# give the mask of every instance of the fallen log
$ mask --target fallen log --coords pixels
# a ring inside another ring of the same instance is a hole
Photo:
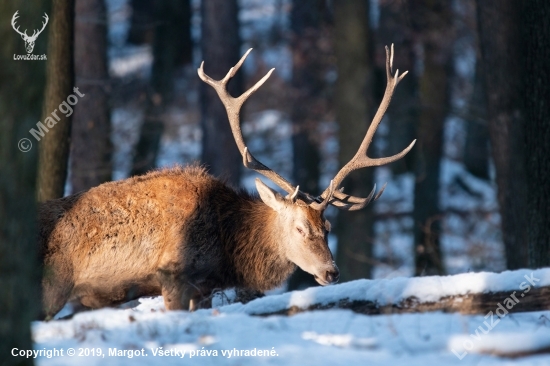
[[[240,312],[258,316],[281,315],[292,315],[308,311],[334,309],[348,309],[357,313],[370,315],[430,312],[434,311],[455,312],[463,314],[486,314],[492,311],[498,316],[509,313],[544,310],[550,309],[550,268],[537,270],[526,270],[506,271],[502,273],[468,273],[449,276],[441,276],[371,280],[359,280],[332,286],[313,288],[260,298],[245,304],[234,304],[220,307],[219,312]]]
[[[395,304],[380,305],[375,301],[342,299],[337,302],[331,302],[323,304],[313,304],[306,307],[301,307],[294,305],[278,311],[253,314],[258,316],[281,315],[293,315],[308,311],[334,309],[348,309],[361,314],[370,315],[389,314],[418,313],[436,311],[442,311],[451,313],[455,312],[463,314],[486,314],[491,311],[495,312],[499,307],[499,302],[509,313],[546,310],[550,309],[550,287],[532,288],[524,298],[518,298],[519,302],[515,302],[510,296],[511,292],[478,293],[462,295],[446,296],[437,301],[422,302],[417,297],[410,297]],[[507,298],[510,309],[503,304]]]

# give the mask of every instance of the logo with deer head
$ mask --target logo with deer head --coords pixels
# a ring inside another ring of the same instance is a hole
[[[49,20],[48,15],[44,12],[44,20],[45,20],[42,24],[42,28],[39,30],[34,30],[32,35],[30,37],[27,33],[27,29],[23,32],[19,31],[19,26],[16,26],[16,21],[19,16],[17,10],[12,18],[11,24],[14,30],[19,34],[20,34],[25,43],[26,52],[30,54],[33,51],[37,37],[39,36],[46,26]]]

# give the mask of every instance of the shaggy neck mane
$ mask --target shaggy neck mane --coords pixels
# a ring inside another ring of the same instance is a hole
[[[231,210],[233,218],[227,217],[236,230],[225,230],[233,235],[226,242],[232,255],[237,282],[237,286],[241,286],[259,291],[265,291],[280,286],[297,267],[287,259],[284,252],[285,237],[281,234],[285,229],[279,227],[276,212],[262,202],[259,198],[250,196],[246,193],[238,193],[241,197],[239,209]]]

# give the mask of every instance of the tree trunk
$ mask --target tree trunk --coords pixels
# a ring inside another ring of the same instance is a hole
[[[314,194],[320,192],[319,183],[321,158],[318,143],[318,124],[323,115],[324,108],[319,108],[321,99],[325,93],[326,85],[323,69],[323,56],[318,44],[322,38],[322,24],[324,9],[324,2],[320,0],[294,0],[292,6],[291,17],[291,44],[293,65],[291,86],[293,93],[291,113],[291,118],[293,125],[292,143],[293,147],[293,181],[300,185],[301,190]],[[291,290],[308,287],[315,286],[318,284],[311,275],[298,268],[288,282],[288,288]]]
[[[202,35],[201,42],[202,58],[205,62],[204,68],[206,73],[216,80],[223,78],[242,56],[240,50],[241,43],[239,33],[238,6],[236,0],[203,0],[201,4],[202,24],[201,23]],[[227,114],[215,90],[202,82],[201,87],[201,106],[202,116],[201,120],[202,132],[202,161],[207,164],[211,173],[217,176],[222,175],[227,178],[228,182],[237,187],[240,183],[242,158],[236,146],[229,124]],[[239,96],[243,90],[242,71],[237,73],[227,87],[232,96]]]
[[[334,39],[337,62],[338,75],[335,94],[336,117],[339,127],[339,145],[338,163],[341,168],[355,155],[366,133],[373,110],[371,101],[372,79],[372,65],[371,40],[368,23],[369,15],[369,2],[365,0],[334,1],[335,32]],[[339,211],[336,225],[336,233],[338,237],[338,245],[336,258],[340,271],[341,282],[361,278],[370,278],[372,268],[372,250],[374,237],[372,204],[360,211],[349,212]],[[341,186],[345,188],[345,193],[366,198],[373,186],[373,168],[368,168],[354,172],[346,178]]]
[[[76,0],[75,45],[75,65],[76,83],[79,87],[81,93],[85,95],[74,108],[71,148],[71,178],[72,192],[77,192],[88,189],[110,180],[112,168],[111,158],[112,154],[110,112],[108,96],[109,88],[109,79],[107,61],[107,23],[106,8],[104,0]]]
[[[522,78],[524,86],[525,132],[527,192],[527,213],[521,212],[526,218],[529,249],[529,266],[534,267],[550,266],[550,83],[550,2],[542,0],[522,1],[523,8],[521,25],[523,38],[522,43],[525,48],[524,57]]]
[[[193,54],[193,45],[191,33],[191,19],[192,17],[191,0],[160,0],[155,2],[148,0],[130,0],[130,6],[132,9],[127,41],[132,44],[138,45],[147,44],[153,44],[155,39],[155,31],[157,24],[163,17],[174,22],[171,29],[174,33],[167,35],[171,42],[178,45],[177,50],[176,65],[183,65],[191,63]]]
[[[471,100],[470,99],[468,115],[466,119],[466,138],[464,150],[464,163],[467,170],[476,177],[489,181],[489,132],[487,124],[487,113],[485,105],[483,75],[482,61],[479,52],[476,60],[476,64],[474,82],[474,87]]]
[[[45,61],[15,61],[12,56],[26,54],[23,40],[15,33],[10,25],[11,17],[19,10],[19,24],[32,25],[39,29],[44,12],[51,13],[42,1],[0,1],[0,39],[5,40],[0,45],[0,56],[4,61],[0,70],[0,286],[2,292],[0,299],[0,356],[2,365],[33,365],[33,358],[11,357],[12,348],[25,349],[32,349],[31,322],[39,317],[41,300],[40,285],[40,265],[36,243],[37,232],[36,217],[36,181],[38,148],[35,140],[29,133],[29,129],[36,128],[36,124],[40,117],[45,81]],[[45,33],[37,38],[33,53],[37,55],[46,54],[46,38]],[[25,137],[29,141],[20,141]]]
[[[423,71],[418,80],[418,90],[420,101],[420,109],[416,137],[418,142],[414,149],[415,159],[415,189],[413,218],[414,222],[415,264],[415,275],[435,275],[445,273],[441,255],[440,242],[442,214],[439,205],[439,189],[440,167],[442,155],[443,132],[444,122],[450,110],[449,83],[451,68],[451,47],[452,43],[450,31],[451,13],[451,5],[448,1],[442,0],[437,1],[417,0],[409,3],[412,18],[413,28],[419,42],[416,48],[423,50]]]
[[[413,34],[410,28],[409,16],[406,2],[400,1],[380,1],[380,14],[379,27],[376,34],[376,54],[384,56],[377,58],[378,62],[376,66],[375,92],[380,100],[383,95],[386,83],[385,53],[384,46],[389,46],[394,42],[395,50],[394,58],[398,64],[400,72],[408,70],[410,74],[400,82],[393,96],[391,106],[386,113],[386,117],[389,123],[388,146],[385,156],[400,151],[416,138],[415,129],[419,111],[419,102],[417,96],[418,85],[415,76],[415,62]],[[395,175],[414,171],[414,153],[409,153],[404,157],[388,166]]]
[[[73,56],[74,0],[53,0],[48,35],[48,42],[46,87],[44,105],[41,121],[50,128],[40,142],[39,147],[38,185],[38,200],[42,202],[63,196],[66,181],[69,152],[72,113],[62,113],[60,103],[67,100],[68,96],[73,93],[74,81]],[[47,124],[46,118],[50,118],[51,123]],[[54,113],[58,116],[59,120],[51,115]]]
[[[155,167],[160,147],[161,138],[164,131],[164,119],[169,105],[173,97],[174,73],[177,66],[190,61],[191,52],[190,29],[191,10],[190,5],[190,0],[183,1],[179,0],[161,0],[154,3],[155,19],[159,24],[155,27],[153,47],[153,62],[150,88],[147,99],[144,120],[140,132],[140,136],[136,148],[131,175],[143,174]]]
[[[523,53],[519,18],[521,2],[510,0],[496,2],[488,0],[477,0],[478,22],[483,67],[485,79],[487,113],[493,160],[495,164],[499,207],[501,218],[501,226],[508,270],[526,267],[528,263],[527,245],[528,241],[528,227],[532,225],[527,218],[527,187],[532,178],[527,179],[524,139],[524,115],[522,109],[522,79],[528,75],[522,73],[521,57]],[[531,75],[539,75],[538,70]]]
[[[132,10],[129,27],[127,41],[132,44],[138,45],[147,44],[152,44],[154,40],[155,26],[155,2],[148,0],[130,0],[129,3]]]

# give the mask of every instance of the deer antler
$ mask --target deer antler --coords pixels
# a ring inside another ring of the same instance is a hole
[[[417,140],[414,140],[409,146],[399,153],[389,157],[373,159],[367,156],[367,150],[371,143],[375,133],[391,101],[395,89],[397,85],[406,75],[408,71],[399,76],[399,69],[393,75],[393,63],[394,47],[392,43],[391,50],[386,46],[386,64],[387,84],[383,99],[355,156],[338,172],[333,180],[336,190],[348,174],[355,170],[367,167],[385,165],[400,159],[406,155],[412,148]],[[333,196],[334,201],[329,202],[339,208],[352,211],[360,209],[366,206],[371,200],[376,189],[376,184],[368,197],[364,199],[343,194],[343,190],[336,191]],[[335,188],[328,187],[318,198],[324,199],[332,195],[330,192]],[[385,184],[380,191],[374,198],[374,200],[378,199],[384,191]]]
[[[289,194],[288,197],[294,200],[298,197],[312,203],[314,198],[307,194],[300,191],[285,179],[256,159],[248,150],[244,142],[240,125],[240,110],[245,101],[256,91],[257,91],[270,76],[274,70],[272,69],[261,79],[253,86],[237,98],[232,97],[228,92],[226,88],[227,84],[240,68],[252,49],[249,49],[242,57],[236,65],[232,67],[223,79],[219,80],[214,80],[203,72],[204,61],[198,70],[198,75],[204,82],[213,87],[225,107],[234,139],[243,158],[243,163],[245,167],[258,172],[268,178]]]
[[[45,28],[49,20],[48,16],[45,12],[43,16],[45,20],[42,24],[42,29],[38,30],[34,30],[32,35],[30,36],[27,35],[26,30],[26,28],[24,32],[19,31],[19,26],[16,27],[16,19],[19,18],[18,11],[18,9],[13,16],[11,22],[12,28],[26,40],[35,40],[38,36]]]
[[[46,21],[42,22],[42,29],[40,29],[40,31],[35,30],[33,31],[33,35],[28,38],[35,39],[36,39],[40,33],[44,30],[49,20],[49,18],[45,12],[43,16],[45,20]]]
[[[48,23],[49,19],[48,15],[45,13],[44,12],[44,16],[43,16],[45,20],[45,22],[43,22],[43,26],[39,33],[41,33],[44,29]]]
[[[14,14],[12,18],[11,24],[13,29],[19,34],[24,37],[27,37],[28,39],[28,35],[26,34],[26,30],[23,32],[19,31],[19,26],[16,27],[16,21],[18,17],[19,19],[18,11],[18,9]]]
[[[248,50],[235,66],[231,68],[224,78],[220,80],[214,80],[203,72],[204,61],[198,70],[198,75],[204,82],[213,87],[216,91],[226,110],[233,135],[238,148],[243,158],[244,167],[254,170],[268,178],[289,194],[287,197],[293,201],[299,198],[317,210],[324,210],[330,204],[338,208],[351,211],[361,209],[370,203],[373,198],[378,199],[385,189],[386,183],[375,197],[376,185],[366,198],[355,197],[343,193],[343,188],[337,189],[346,176],[352,171],[366,167],[383,165],[398,160],[407,154],[414,145],[416,139],[405,149],[400,153],[390,157],[373,159],[368,157],[366,153],[376,130],[389,105],[395,88],[407,73],[406,72],[399,76],[399,70],[396,70],[396,74],[392,76],[393,60],[393,43],[390,51],[386,46],[386,69],[388,81],[383,99],[360,147],[356,154],[336,175],[326,190],[319,197],[314,197],[307,193],[299,190],[299,186],[295,187],[285,179],[256,159],[248,150],[244,142],[240,125],[240,110],[245,101],[268,79],[274,70],[273,68],[253,86],[237,98],[231,97],[226,88],[229,81],[239,69],[252,49]]]
[[[317,210],[323,210],[328,204],[332,195],[329,188],[327,199],[316,198],[305,192],[299,190],[299,186],[295,187],[289,182],[277,173],[256,159],[249,151],[244,142],[240,125],[240,110],[245,101],[256,91],[257,91],[270,76],[274,70],[273,68],[261,79],[253,86],[237,98],[232,97],[228,92],[226,88],[228,82],[236,73],[242,65],[252,49],[249,49],[242,57],[236,65],[232,67],[223,79],[219,80],[214,80],[203,72],[204,61],[202,62],[198,72],[199,77],[206,83],[215,89],[226,110],[233,135],[238,148],[243,158],[243,165],[247,168],[255,171],[267,177],[282,189],[288,193],[287,198],[294,201],[298,198]]]

